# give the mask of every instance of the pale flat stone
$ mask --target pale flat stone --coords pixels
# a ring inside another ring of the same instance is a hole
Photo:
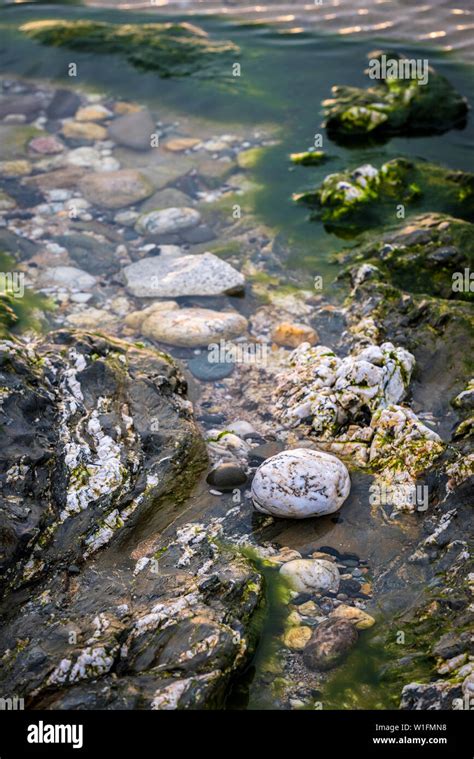
[[[142,173],[131,169],[124,170],[96,173],[85,176],[80,183],[80,188],[85,198],[91,203],[108,208],[116,209],[132,205],[144,199],[153,193],[153,187]]]
[[[141,333],[145,336],[167,344],[185,347],[193,347],[206,346],[222,339],[229,339],[239,336],[247,330],[247,319],[235,312],[218,312],[207,309],[195,308],[184,308],[179,310],[163,311],[156,312],[147,318],[141,325]]]
[[[199,255],[169,256],[156,256],[142,259],[128,266],[123,270],[128,291],[136,297],[174,298],[189,295],[211,296],[242,290],[245,281],[243,275],[227,263],[211,253],[204,253]]]

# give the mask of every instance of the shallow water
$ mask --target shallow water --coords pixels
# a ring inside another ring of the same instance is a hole
[[[241,7],[222,8],[210,3],[196,4],[203,15],[192,17],[216,38],[231,39],[241,47],[242,76],[234,81],[223,75],[222,81],[176,79],[163,80],[152,73],[140,73],[118,57],[106,57],[98,67],[96,55],[73,53],[81,71],[80,86],[126,99],[133,99],[162,110],[164,121],[168,111],[214,123],[215,129],[250,128],[255,124],[270,124],[277,144],[267,148],[251,176],[259,187],[245,196],[252,212],[274,231],[282,269],[280,276],[293,286],[308,287],[317,274],[325,281],[324,296],[330,300],[339,296],[331,283],[338,270],[330,255],[349,244],[326,231],[320,223],[308,222],[308,211],[292,203],[291,194],[315,186],[326,174],[364,163],[380,164],[399,155],[426,158],[460,170],[473,165],[474,125],[472,118],[463,131],[453,130],[439,137],[394,138],[386,143],[365,147],[340,147],[329,141],[321,127],[320,101],[329,95],[332,84],[365,85],[364,68],[368,51],[382,45],[390,33],[390,48],[428,59],[472,103],[474,99],[474,74],[464,54],[464,31],[450,24],[443,47],[430,47],[428,31],[456,15],[441,1],[438,16],[410,5],[410,13],[394,19],[391,25],[384,21],[386,6],[378,3],[369,14],[358,13],[366,4],[356,4],[351,11],[334,3],[325,8],[327,24],[314,24],[313,9],[291,4],[293,18],[279,18],[288,12],[288,3],[251,12]],[[276,540],[283,545],[307,552],[329,544],[341,551],[362,557],[376,574],[411,547],[418,532],[417,517],[405,517],[403,527],[382,524],[367,503],[367,477],[355,473],[351,495],[340,516],[300,523],[282,521],[263,530],[251,516],[247,527],[263,540]],[[118,23],[158,20],[158,13],[139,13],[140,4],[128,3],[125,10],[50,6],[46,8],[17,4],[4,10],[0,18],[0,70],[6,74],[72,85],[62,74],[71,58],[71,51],[43,47],[18,36],[17,25],[41,18],[75,18],[87,16]],[[335,708],[385,708],[393,704],[393,694],[382,694],[377,672],[384,654],[368,634],[327,686],[324,703]],[[272,655],[272,641],[281,630],[282,620],[272,594],[272,575],[268,575],[270,605],[263,629],[263,639],[251,667],[230,706],[254,708],[271,706],[263,697],[259,675]],[[330,161],[319,167],[293,167],[287,157],[312,145],[316,133],[320,133]],[[418,590],[386,587],[372,609],[382,619],[417,595]],[[178,521],[212,513],[212,498],[202,481]],[[176,505],[170,504],[146,529],[162,529],[176,518]],[[360,32],[353,24],[354,14],[372,19]],[[167,17],[179,19],[177,4],[168,4]],[[227,17],[241,14],[252,20],[248,24]],[[183,14],[191,10],[189,3],[179,4]],[[255,19],[275,22],[269,25],[253,23]],[[223,19],[211,15],[217,11],[226,13]],[[244,313],[252,305],[239,304]],[[415,26],[410,22],[415,14],[418,20]],[[352,31],[341,25],[352,23]]]

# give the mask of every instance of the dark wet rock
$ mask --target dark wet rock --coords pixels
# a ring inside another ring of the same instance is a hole
[[[431,66],[427,68],[428,81],[423,83],[418,79],[407,76],[391,76],[387,68],[388,76],[376,77],[380,80],[368,89],[354,87],[336,86],[332,88],[332,99],[323,102],[326,117],[325,124],[332,138],[337,138],[376,135],[413,134],[434,134],[444,132],[454,127],[461,128],[465,126],[468,109],[467,100],[456,91],[449,81],[435,71]],[[368,54],[368,58],[371,63],[366,73],[370,73],[385,56],[386,61],[407,61],[406,57],[391,51],[376,51]]]
[[[302,605],[312,600],[313,596],[309,593],[301,593],[297,596],[293,598],[292,599],[292,604],[298,606]]]
[[[120,270],[120,263],[116,251],[116,246],[102,242],[86,234],[73,234],[61,235],[51,238],[56,242],[67,250],[70,256],[74,261],[78,267],[94,275],[111,275]]]
[[[399,158],[395,158],[385,163],[378,169],[370,164],[365,164],[353,169],[328,175],[318,188],[294,195],[294,200],[315,209],[312,218],[319,219],[329,225],[331,230],[346,229],[356,233],[368,227],[393,220],[400,205],[404,207],[421,204],[433,212],[440,211],[462,218],[472,218],[474,211],[474,175],[466,172],[450,170],[436,164]]]
[[[333,668],[343,660],[351,649],[356,644],[358,637],[358,633],[354,625],[347,621],[342,620],[328,620],[319,624],[304,650],[303,657],[306,665],[311,669],[320,670],[324,671]]]
[[[285,445],[279,441],[271,441],[255,446],[249,452],[248,457],[250,465],[259,465],[264,461],[273,456],[281,452],[285,449]]]
[[[426,684],[411,683],[403,688],[400,706],[400,710],[450,710],[464,707],[456,705],[463,702],[463,695],[461,685],[443,681]]]
[[[198,417],[198,421],[205,425],[212,427],[219,425],[224,424],[226,419],[224,414],[216,413],[210,413],[208,414],[203,414]]]
[[[141,70],[158,72],[161,77],[197,75],[201,72],[208,76],[220,77],[225,76],[224,62],[228,60],[229,76],[231,75],[231,63],[238,52],[237,46],[227,41],[214,41],[199,27],[186,23],[112,24],[83,19],[73,21],[55,20],[39,25],[34,22],[24,24],[19,30],[30,38],[46,45],[99,54],[116,54],[123,57],[132,65]]]
[[[456,656],[466,651],[474,654],[474,642],[472,641],[472,637],[468,631],[452,631],[445,634],[433,645],[432,650],[434,655],[446,660]]]
[[[380,277],[398,287],[416,293],[425,293],[439,297],[461,300],[468,300],[474,298],[474,293],[467,288],[455,288],[455,273],[463,275],[465,269],[474,270],[474,224],[443,214],[427,214],[412,218],[400,225],[371,237],[350,252],[339,256],[339,261],[375,266]]]
[[[11,253],[17,259],[24,260],[34,256],[39,246],[34,242],[12,232],[7,229],[0,229],[0,251]]]
[[[6,586],[0,610],[3,621],[0,640],[3,655],[0,677],[2,691],[19,693],[30,707],[56,709],[73,708],[219,708],[223,704],[229,679],[246,662],[255,642],[249,622],[262,597],[262,578],[239,552],[215,538],[224,532],[219,522],[204,525],[177,519],[177,505],[186,497],[205,461],[204,447],[193,420],[184,382],[172,359],[159,352],[92,335],[62,331],[32,346],[8,343],[2,345],[3,427],[7,434],[2,449],[2,561]],[[172,505],[173,521],[160,512],[170,498]]]
[[[149,112],[145,109],[121,116],[112,121],[108,128],[109,136],[118,144],[136,150],[150,150],[152,134],[156,132],[155,124]]]
[[[340,590],[344,593],[346,593],[351,596],[358,594],[361,588],[361,584],[357,580],[353,579],[349,580],[349,579],[346,580],[342,579],[340,585]]]
[[[205,225],[200,225],[192,229],[187,230],[183,230],[180,234],[181,238],[188,244],[197,244],[207,242],[215,238],[216,236],[213,230],[209,227]]]
[[[229,462],[221,464],[210,472],[207,477],[207,483],[216,488],[224,492],[245,485],[247,481],[247,477],[243,469],[239,466]]]
[[[7,344],[2,349],[2,385],[5,389],[2,411],[5,439],[2,448],[4,509],[21,499],[21,514],[12,519],[4,510],[10,557],[3,569],[11,572],[4,580],[20,584],[32,576],[41,575],[60,561],[74,563],[97,550],[105,539],[106,544],[129,518],[132,524],[140,512],[150,508],[150,499],[163,491],[177,463],[175,453],[164,467],[158,462],[176,446],[191,463],[200,448],[199,438],[184,400],[185,384],[175,366],[164,355],[81,333],[60,332],[26,352],[21,345]],[[149,425],[156,414],[161,432],[155,437]],[[146,378],[161,377],[155,384]]]
[[[11,114],[21,114],[26,116],[27,121],[31,121],[38,116],[45,103],[44,97],[39,93],[25,94],[14,96],[8,96],[0,98],[0,120]]]
[[[81,103],[80,98],[77,94],[70,90],[64,89],[57,89],[45,112],[49,119],[55,120],[58,119],[62,119],[74,116]]]
[[[212,382],[220,380],[230,376],[233,373],[235,366],[233,362],[209,362],[209,353],[202,353],[202,354],[188,361],[187,366],[193,376],[202,381],[208,381]]]

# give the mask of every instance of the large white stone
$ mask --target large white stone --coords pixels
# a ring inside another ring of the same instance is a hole
[[[302,593],[310,592],[327,591],[337,593],[340,582],[340,576],[339,571],[336,565],[330,561],[319,559],[297,559],[285,563],[280,569],[280,574],[284,576],[293,590]]]
[[[245,281],[243,275],[227,263],[211,253],[207,252],[202,254],[177,256],[161,255],[142,259],[124,268],[124,272],[127,288],[131,294],[137,297],[172,298],[191,295],[204,296],[218,295],[242,289]]]
[[[285,451],[268,458],[257,470],[252,485],[252,498],[256,509],[264,513],[286,518],[306,518],[333,513],[340,508],[350,492],[350,478],[346,466],[336,457],[328,453],[304,448]]]

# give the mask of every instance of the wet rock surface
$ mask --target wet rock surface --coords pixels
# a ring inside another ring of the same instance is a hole
[[[413,134],[427,134],[440,133],[453,128],[462,128],[465,124],[468,111],[468,103],[446,79],[426,63],[424,71],[416,70],[416,61],[393,51],[374,51],[368,54],[369,66],[366,72],[371,78],[380,80],[368,89],[335,85],[332,89],[333,97],[323,102],[326,118],[325,124],[333,139],[374,135]]]

